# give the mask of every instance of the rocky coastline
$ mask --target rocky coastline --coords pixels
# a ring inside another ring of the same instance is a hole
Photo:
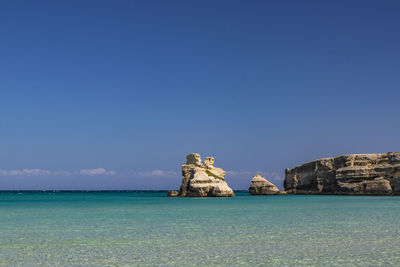
[[[285,170],[284,188],[290,194],[335,194],[358,195],[396,195],[400,194],[400,152],[391,152],[379,154],[354,154],[328,158],[324,158],[309,162],[293,168]]]
[[[319,159],[291,168],[285,169],[285,178],[283,182],[284,190],[279,190],[277,186],[258,174],[252,178],[248,191],[252,195],[271,195],[294,194],[349,195],[400,195],[400,152],[388,152],[390,153],[368,154],[352,154]],[[220,168],[214,167],[214,157],[207,157],[203,163],[199,154],[193,153],[186,156],[187,161],[182,166],[182,183],[179,191],[168,191],[168,197],[231,197],[236,196],[234,192],[228,185],[225,179],[226,172]]]

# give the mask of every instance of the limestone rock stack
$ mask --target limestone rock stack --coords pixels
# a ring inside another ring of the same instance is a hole
[[[251,184],[249,188],[249,193],[252,195],[272,195],[279,194],[279,189],[273,184],[264,178],[259,174],[258,174],[251,180]]]
[[[325,158],[306,163],[291,169],[286,169],[285,174],[284,187],[287,192],[297,194],[370,194],[381,195],[400,194],[400,152],[392,152],[381,154],[357,154],[347,155],[331,158]]]
[[[185,197],[232,197],[235,195],[233,190],[228,185],[224,178],[226,172],[220,168],[214,167],[214,157],[207,157],[203,164],[199,154],[194,153],[188,155],[186,163],[182,165],[182,183],[180,189],[180,196]]]

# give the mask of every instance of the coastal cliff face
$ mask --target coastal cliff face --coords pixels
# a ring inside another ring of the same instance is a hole
[[[364,194],[381,195],[400,194],[400,152],[391,152],[382,154],[357,154],[347,155],[331,158],[325,158],[313,161],[294,168],[285,170],[284,188],[288,193],[299,194]]]
[[[187,162],[182,165],[182,184],[180,188],[180,196],[185,197],[232,197],[235,195],[233,190],[228,185],[224,178],[226,172],[220,168],[214,167],[214,158],[208,156],[202,164],[200,155],[194,153],[187,156]]]
[[[259,174],[258,174],[251,179],[251,184],[248,191],[252,195],[273,195],[278,194],[280,193],[278,188],[273,184],[264,178]]]

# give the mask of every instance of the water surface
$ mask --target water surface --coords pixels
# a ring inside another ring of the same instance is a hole
[[[58,266],[85,265],[97,266],[118,265],[160,265],[164,266],[219,265],[232,266],[245,265],[348,266],[377,266],[400,265],[400,257],[398,250],[400,243],[400,197],[368,196],[252,196],[240,192],[236,198],[207,198],[203,199],[177,198],[165,198],[166,192],[22,192],[1,192],[0,197],[0,265]]]

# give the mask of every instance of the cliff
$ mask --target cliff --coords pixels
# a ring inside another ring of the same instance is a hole
[[[306,163],[291,169],[285,169],[284,189],[289,193],[298,194],[368,194],[383,195],[400,194],[400,152],[392,152],[381,154],[356,154],[340,156],[332,158],[325,158]]]
[[[187,159],[186,163],[182,165],[182,182],[179,195],[183,197],[232,197],[235,195],[232,189],[228,185],[224,178],[226,172],[220,168],[214,167],[214,158],[208,156],[202,164],[200,154],[195,154],[190,154],[185,158]]]

